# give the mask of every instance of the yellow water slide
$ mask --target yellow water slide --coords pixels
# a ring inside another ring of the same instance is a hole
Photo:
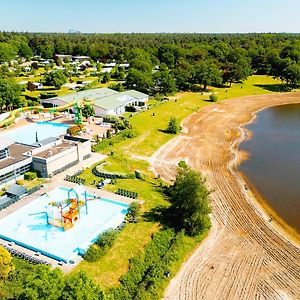
[[[0,121],[0,128],[7,127],[11,125],[20,114],[20,113],[25,112],[46,112],[53,113],[66,110],[67,109],[74,106],[77,103],[78,106],[93,105],[93,101],[83,99],[83,100],[76,102],[76,101],[63,105],[55,107],[49,108],[45,108],[42,106],[36,106],[24,107],[16,109],[10,112],[10,113],[4,120]]]

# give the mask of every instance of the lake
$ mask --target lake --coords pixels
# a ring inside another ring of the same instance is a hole
[[[249,153],[250,155],[249,159],[244,161],[239,168],[246,177],[264,199],[269,206],[290,226],[300,233],[300,104],[278,106],[266,109],[258,113],[255,121],[245,127],[253,133],[252,139],[247,140],[240,145],[240,149]]]

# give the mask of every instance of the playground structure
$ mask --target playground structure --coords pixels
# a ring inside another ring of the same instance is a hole
[[[35,113],[46,112],[53,113],[63,111],[73,107],[75,114],[75,123],[78,124],[82,124],[82,115],[81,111],[84,106],[89,106],[93,105],[93,101],[84,99],[80,101],[74,101],[64,105],[50,108],[45,108],[42,106],[36,106],[24,107],[16,109],[10,112],[10,113],[4,120],[0,121],[0,128],[7,127],[11,125],[19,115],[20,113],[29,112],[37,112]]]
[[[45,214],[46,218],[47,224],[50,225],[61,228],[65,231],[72,228],[79,219],[83,208],[85,214],[88,214],[88,209],[87,202],[93,199],[88,199],[86,190],[81,186],[76,186],[76,187],[69,189],[67,193],[67,198],[61,201],[54,201],[50,202],[47,206],[46,211],[34,213],[29,215]],[[80,195],[84,195],[84,199],[80,199]]]

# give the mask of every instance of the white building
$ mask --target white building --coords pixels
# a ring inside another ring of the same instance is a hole
[[[119,115],[124,113],[127,106],[133,106],[137,108],[143,108],[147,106],[149,95],[133,90],[125,91],[120,93],[111,89],[107,88],[98,88],[96,89],[91,89],[72,94],[67,95],[48,99],[41,100],[41,104],[48,107],[53,106],[59,106],[67,104],[71,102],[81,101],[84,99],[94,101],[95,116],[115,115]]]

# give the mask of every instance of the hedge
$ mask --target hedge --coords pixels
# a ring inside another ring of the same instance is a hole
[[[95,244],[91,245],[87,251],[84,256],[84,259],[90,262],[94,262],[97,261],[103,257],[113,245],[118,237],[119,231],[115,229],[111,229],[105,231],[100,234]]]
[[[96,152],[101,151],[108,147],[118,143],[129,138],[133,138],[137,136],[138,136],[138,132],[136,130],[132,129],[125,129],[109,139],[105,139],[92,146],[92,151]]]
[[[37,174],[38,173],[29,171],[24,174],[24,178],[25,180],[29,180],[29,181],[33,180],[37,178]]]

